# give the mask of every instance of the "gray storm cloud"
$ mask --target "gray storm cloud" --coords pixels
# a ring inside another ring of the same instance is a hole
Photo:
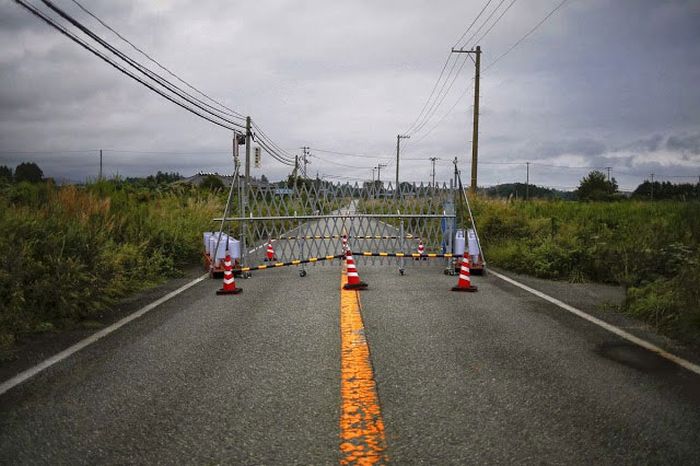
[[[485,2],[339,2],[305,1],[243,2],[126,0],[121,2],[85,1],[84,5],[171,69],[212,96],[244,114],[250,114],[280,146],[295,154],[302,145],[378,157],[354,158],[316,152],[309,169],[312,174],[369,179],[380,157],[393,158],[396,136],[414,121],[433,85],[448,51]],[[533,161],[532,182],[553,186],[575,186],[588,167],[611,166],[624,187],[633,188],[654,170],[658,176],[700,172],[700,86],[700,4],[694,1],[615,0],[570,0],[532,35],[492,68],[488,66],[559,2],[538,0],[516,3],[480,44],[484,52],[479,172],[481,185],[524,180],[524,162]],[[230,132],[201,121],[128,79],[49,28],[10,0],[0,0],[0,164],[14,165],[24,160],[36,160],[48,175],[78,181],[96,174],[98,148],[105,149],[106,173],[134,176],[165,170],[189,174],[200,170],[230,172]],[[469,170],[472,66],[468,63],[433,120],[406,142],[401,179],[428,180],[430,156],[439,156],[438,179],[448,179],[452,169],[449,161],[457,156],[463,170]],[[67,0],[56,2],[126,52],[134,52]],[[266,158],[259,173],[274,179],[284,177],[290,170]],[[523,165],[496,165],[504,161]]]

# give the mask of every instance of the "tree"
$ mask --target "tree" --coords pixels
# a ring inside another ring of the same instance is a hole
[[[41,182],[43,177],[43,172],[36,163],[30,162],[25,162],[18,165],[15,170],[15,181],[19,182],[24,181],[28,182],[33,183]]]
[[[262,173],[260,180],[263,183],[268,184],[269,182],[268,178],[263,174]]]
[[[618,188],[616,180],[613,177],[611,181],[607,181],[605,174],[595,169],[582,179],[577,192],[577,196],[579,200],[603,201],[612,200]]]
[[[13,178],[13,174],[12,169],[4,165],[3,165],[1,166],[0,167],[0,181],[2,181],[11,182]]]
[[[212,175],[207,175],[203,180],[200,186],[202,189],[206,189],[214,191],[215,190],[220,190],[224,188],[224,184],[218,176]]]

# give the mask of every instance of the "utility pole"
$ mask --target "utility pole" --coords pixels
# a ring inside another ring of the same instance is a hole
[[[245,152],[245,181],[246,191],[250,183],[250,162],[251,142],[251,138],[252,134],[251,129],[251,117],[247,116],[246,119],[246,130],[245,143],[246,147]]]
[[[529,198],[529,170],[530,162],[526,162],[526,187],[525,200],[528,200]]]
[[[303,156],[302,160],[303,164],[303,174],[306,179],[307,176],[307,165],[312,162],[309,162],[308,159],[310,147],[306,146],[302,147],[303,152]]]
[[[654,196],[654,173],[652,173],[650,174],[651,180],[651,190],[650,197],[652,202],[653,202]]]
[[[611,171],[612,167],[608,166],[609,167],[605,167],[607,171],[607,181],[610,182],[611,180]]]
[[[476,46],[475,50],[456,49],[452,48],[452,53],[461,53],[474,54],[476,57],[474,61],[475,65],[475,80],[474,95],[473,118],[472,156],[471,173],[471,183],[470,192],[474,195],[476,194],[477,184],[478,143],[479,119],[479,100],[480,78],[480,64],[481,50],[480,46]]]
[[[381,169],[387,167],[387,164],[385,164],[379,163],[377,167],[377,181],[379,185],[381,182]]]
[[[293,177],[292,175],[294,186],[293,184],[293,189],[296,189],[298,177],[299,163],[299,156],[295,154],[295,163],[293,173]]]
[[[439,159],[436,157],[430,157],[429,160],[431,161],[432,167],[432,176],[431,174],[432,180],[432,187],[435,188],[435,162]]]
[[[399,166],[400,144],[400,139],[408,139],[411,137],[408,135],[397,135],[397,146],[396,150],[397,152],[396,157],[397,155],[396,162],[396,185],[394,189],[395,197],[397,200],[399,196]]]
[[[377,169],[377,167],[373,167],[372,170],[372,186],[374,186],[375,182],[375,173]]]
[[[101,181],[103,177],[103,151],[104,150],[100,149],[99,154],[99,169],[98,180]]]

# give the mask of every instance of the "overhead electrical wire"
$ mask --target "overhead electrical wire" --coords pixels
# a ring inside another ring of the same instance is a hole
[[[416,128],[413,134],[417,134],[431,120],[447,96],[459,74],[466,63],[466,58],[465,58],[447,90],[442,96],[438,102],[437,100],[432,104],[435,105],[433,112],[427,115],[421,125]],[[448,116],[470,88],[466,87],[449,110],[419,139],[412,142],[416,144],[424,139]],[[473,33],[469,40],[464,43],[464,46],[468,45],[471,40],[478,34],[505,2],[505,0],[501,0],[486,18],[479,28]],[[518,0],[511,0],[511,1],[486,31],[482,34],[477,43],[483,40],[514,4]],[[479,16],[484,12],[483,8]],[[491,3],[488,2],[486,6]]]
[[[368,166],[364,166],[350,165],[335,161],[326,159],[322,159],[312,154],[311,153],[311,157],[323,162],[328,163],[346,168],[355,169],[359,169],[366,170]]]
[[[449,94],[455,82],[459,76],[467,61],[466,55],[462,60],[462,62],[449,85],[444,93],[442,93],[440,100],[436,100],[431,107],[431,110],[421,124],[413,131],[412,135],[419,133],[430,121],[441,106],[445,99]],[[443,89],[447,82],[447,81],[443,85]]]
[[[43,12],[32,5],[23,0],[16,0],[14,1],[23,7],[49,25],[85,49],[122,73],[148,88],[152,91],[158,94],[167,100],[177,105],[191,113],[211,123],[226,129],[235,131],[241,126],[231,124],[217,120],[207,115],[207,112],[203,113],[189,106],[151,84],[143,80],[137,75],[115,62],[109,57],[102,53],[48,16]]]
[[[555,8],[550,11],[547,15],[525,34],[519,39],[508,49],[487,65],[482,72],[484,72],[492,67],[506,56],[514,49],[520,45],[524,41],[532,34],[545,22],[569,0],[562,0]]]
[[[511,0],[511,3],[505,8],[494,22],[488,29],[485,33],[476,40],[475,44],[477,44],[481,43],[484,39],[498,23],[516,2],[518,0]]]
[[[445,99],[466,62],[466,57],[453,78],[452,73],[455,67],[456,60],[436,96],[435,92],[449,62],[449,56],[441,73],[419,115],[406,133],[412,135],[418,134],[433,118]],[[455,45],[467,46],[479,43],[489,34],[516,2],[518,0],[511,0],[479,38],[472,44],[472,40],[477,37],[479,33],[489,22],[500,9],[506,0],[501,0],[466,41],[462,42],[472,28],[476,25],[478,20],[484,13],[493,0],[489,0]],[[569,0],[563,0],[539,22],[507,50],[482,70],[481,74],[494,65],[524,41]],[[414,145],[425,139],[448,116],[465,95],[469,87],[465,89],[448,111],[418,139],[410,140],[406,143]],[[446,89],[446,83],[452,78],[450,84]]]
[[[357,154],[344,152],[340,152],[329,150],[321,149],[314,147],[312,147],[309,149],[318,152],[345,156],[352,157],[362,158],[375,159],[383,159],[388,160],[392,158],[391,156],[378,156],[362,154]]]
[[[436,90],[440,83],[447,67],[453,56],[452,52],[449,52],[438,77],[434,85],[419,114],[414,121],[404,133],[409,135],[417,125],[430,103],[434,95]],[[488,0],[472,22],[457,41],[454,46],[455,49],[486,10],[493,0]],[[449,74],[445,79],[445,81],[449,80]],[[454,69],[454,64],[451,69]],[[435,100],[437,100],[437,96]]]
[[[69,14],[48,0],[41,0],[48,8],[138,72],[154,82],[149,83],[75,34],[46,13],[24,0],[14,0],[22,7],[76,43],[113,67],[171,102],[209,122],[240,134],[245,129],[244,125],[229,118],[244,119],[242,115],[207,95],[182,79],[147,54],[75,0],[72,1],[81,9],[169,74],[217,106],[217,108],[198,98],[119,50],[113,46]],[[276,144],[264,132],[259,126],[255,125],[259,137],[257,142],[276,160],[286,165],[294,165],[294,158]]]
[[[507,0],[501,0],[477,29],[472,34],[469,39],[464,42],[462,46],[464,47],[469,45],[476,36],[484,27],[498,10],[501,6]]]
[[[220,108],[213,107],[183,90],[186,95],[205,105],[213,110],[238,119],[245,120],[245,116],[222,103],[214,99],[177,75],[152,57],[98,17],[76,0],[72,0],[79,8],[121,39],[142,55],[155,64],[167,73]],[[288,165],[293,164],[294,158],[287,153],[277,145],[264,132],[257,124],[253,123],[258,132],[262,135],[260,138],[267,142],[266,151],[274,158],[279,161]]]
[[[102,25],[126,43],[143,56],[174,78],[212,103],[227,111],[226,113],[230,116],[239,118],[245,121],[245,116],[222,103],[214,99],[190,83],[186,81],[151,56],[97,16],[76,0],[72,0],[75,5]]]
[[[453,47],[457,48],[464,38],[469,32],[474,25],[478,20],[493,0],[488,0],[484,6],[479,13],[468,27],[456,42]]]
[[[40,0],[50,9],[88,36],[122,60],[141,73],[167,89],[192,105],[232,125],[244,128],[242,124],[232,120],[226,115],[222,116],[222,112],[188,93],[178,86],[143,65],[122,52],[103,39],[62,9],[58,7],[50,0]]]

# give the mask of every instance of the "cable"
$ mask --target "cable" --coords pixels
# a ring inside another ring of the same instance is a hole
[[[228,116],[237,117],[245,120],[245,116],[228,107],[222,103],[212,98],[211,97],[180,77],[133,43],[98,17],[76,0],[72,0],[80,9],[100,23],[103,26],[113,33],[150,61],[179,81],[211,102],[228,111]]]
[[[482,42],[483,40],[490,32],[501,19],[509,10],[516,2],[518,0],[512,0],[510,4],[506,7],[496,20],[489,28],[474,44],[478,44]]]
[[[484,12],[493,0],[488,0],[487,2],[473,21],[465,31],[456,42],[453,47],[457,48],[460,42],[461,42]]]
[[[470,37],[463,45],[464,46],[465,46],[472,42],[472,41],[485,25],[486,25],[496,12],[506,0],[501,0],[495,8],[496,9],[493,9],[484,22],[481,23],[481,25]]]
[[[42,12],[23,0],[14,0],[18,4],[73,41],[122,73],[126,75],[160,95],[164,98],[193,114],[216,125],[229,130],[236,130],[234,126],[225,124],[197,111],[163,92],[163,91],[144,81],[133,73],[114,62],[108,57],[95,49],[90,45],[69,31]]]
[[[284,158],[291,162],[295,161],[295,156],[291,154],[277,145],[260,127],[254,120],[251,120],[251,124],[252,128],[256,129],[259,134],[260,135],[254,134],[254,138],[257,137],[260,139],[265,140],[270,145],[276,149],[276,153],[282,158]]]
[[[441,81],[442,76],[443,76],[449,62],[453,55],[450,51],[447,57],[440,73],[432,89],[430,94],[426,100],[419,114],[414,121],[404,132],[404,134],[408,134],[415,126],[420,119],[434,94],[437,87]]]
[[[533,33],[546,21],[569,0],[563,0],[552,10],[539,22],[530,30],[510,47],[508,50],[499,56],[482,70],[482,73],[494,66],[497,63],[525,40]]]
[[[375,156],[362,154],[358,154],[342,152],[320,149],[315,147],[311,147],[310,150],[317,152],[326,153],[351,157],[373,159],[388,160],[392,158],[389,156]]]
[[[244,128],[240,123],[231,120],[226,117],[222,117],[220,111],[193,96],[156,73],[152,71],[114,47],[63,10],[57,7],[54,3],[49,0],[41,0],[44,4],[60,16],[122,60],[143,74],[196,107],[232,125]]]
[[[347,168],[356,169],[360,169],[365,170],[369,168],[366,166],[361,166],[349,165],[334,161],[330,160],[322,159],[314,155],[310,155],[310,156],[319,160],[323,162],[329,163]]]
[[[437,128],[444,120],[446,118],[451,114],[454,109],[461,101],[466,95],[468,91],[472,89],[470,85],[469,87],[465,87],[464,91],[462,93],[446,113],[424,134],[421,137],[414,141],[414,144],[417,144],[424,140],[427,136],[431,134],[433,130]]]
[[[443,76],[449,62],[453,55],[450,51],[440,73],[432,89],[430,94],[426,100],[418,116],[415,120],[403,134],[408,134],[413,130],[428,106]],[[453,48],[458,46],[458,45],[478,20],[493,0],[488,0],[482,9],[455,44]],[[449,74],[445,80],[446,82],[449,78]],[[454,63],[452,68],[454,70]]]
[[[460,66],[449,85],[446,92],[442,96],[439,101],[436,100],[431,107],[431,110],[422,123],[415,129],[411,135],[417,134],[430,121],[442,104],[449,93],[467,61],[467,57],[464,57]],[[442,88],[440,92],[442,93]]]

